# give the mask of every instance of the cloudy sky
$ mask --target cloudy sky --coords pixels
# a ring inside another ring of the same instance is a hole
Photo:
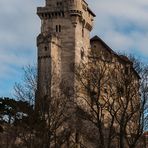
[[[13,86],[15,82],[21,81],[22,77],[22,67],[26,65],[36,63],[36,37],[40,30],[40,21],[36,14],[36,7],[44,4],[44,0],[0,0],[0,56],[0,96],[13,96]],[[102,38],[111,48],[118,52],[119,51],[121,52],[132,53],[141,58],[146,63],[148,63],[148,4],[148,0],[86,0],[90,6],[97,16],[96,16],[94,24],[94,29],[91,34],[91,36],[96,34]]]

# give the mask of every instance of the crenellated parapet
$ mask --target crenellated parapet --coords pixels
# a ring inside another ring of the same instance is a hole
[[[37,9],[37,13],[41,20],[48,20],[53,19],[66,17],[67,18],[71,18],[72,24],[74,24],[75,27],[78,22],[82,22],[85,21],[87,25],[86,26],[89,31],[91,31],[93,24],[93,19],[95,16],[95,15],[90,9],[85,1],[86,0],[46,0],[46,3],[45,7],[38,7]]]
[[[42,19],[51,19],[59,17],[64,17],[64,10],[61,10],[57,9],[51,10],[47,7],[38,7],[37,9],[37,13],[40,18],[40,19],[44,20]]]
[[[47,45],[53,43],[51,44],[55,44],[57,47],[61,47],[61,41],[57,35],[55,34],[44,34],[40,33],[37,38],[37,45],[38,47],[43,44]]]

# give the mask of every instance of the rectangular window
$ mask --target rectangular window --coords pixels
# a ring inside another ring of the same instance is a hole
[[[61,25],[56,25],[56,32],[61,32]]]
[[[56,25],[56,32],[58,32],[58,25]]]
[[[62,2],[57,2],[57,6],[62,6]]]
[[[61,25],[59,25],[59,32],[61,32]]]
[[[82,37],[84,37],[84,28],[82,28]]]

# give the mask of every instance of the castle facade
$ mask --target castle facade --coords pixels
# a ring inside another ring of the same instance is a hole
[[[95,86],[92,92],[95,97],[91,100],[89,106],[85,101],[78,98],[77,96],[77,101],[85,105],[81,108],[91,108],[85,111],[88,112],[94,111],[97,109],[98,105],[103,106],[101,103],[106,101],[110,97],[112,101],[114,97],[119,98],[119,102],[115,104],[115,109],[117,104],[120,106],[120,102],[124,97],[126,88],[121,86],[117,88],[110,83],[112,83],[111,79],[118,79],[121,83],[117,86],[123,85],[122,81],[125,82],[130,75],[132,75],[131,79],[134,79],[131,86],[135,84],[136,88],[132,90],[134,94],[133,96],[138,100],[138,92],[139,76],[133,67],[133,63],[125,56],[120,55],[115,52],[101,39],[97,36],[90,39],[90,33],[93,28],[93,23],[95,15],[91,10],[85,0],[46,0],[45,7],[37,7],[37,14],[41,20],[41,32],[37,38],[38,56],[38,88],[37,94],[36,105],[41,111],[46,104],[48,104],[48,98],[54,97],[54,94],[59,91],[60,91],[59,86],[62,80],[64,84],[64,87],[69,88],[70,92],[73,96],[74,100],[77,93],[76,91],[77,81],[75,74],[76,65],[83,63],[91,63],[91,64],[87,77],[94,69],[94,71],[90,77],[93,78],[94,74],[96,71],[96,67],[101,68],[97,72],[101,75],[104,71],[104,77],[106,74],[107,77],[100,80],[100,84]],[[77,141],[77,147],[86,146],[90,148],[97,148],[99,144],[98,142],[100,138],[97,131],[95,127],[84,121],[81,121],[82,126],[79,130],[79,132],[76,131],[75,138],[80,137]],[[105,110],[106,106],[105,105],[101,112],[101,116],[105,122],[102,128],[104,131],[109,125],[109,121],[110,115]],[[105,99],[104,101],[100,101],[99,104],[95,104],[96,102],[94,101],[96,97]],[[113,90],[117,92],[121,96],[114,96],[112,92]],[[93,135],[94,137],[90,137],[90,131],[94,131]],[[99,94],[96,92],[94,92],[98,90],[97,86],[101,90]],[[82,98],[88,94],[88,90],[85,90],[87,93],[84,93]],[[114,121],[113,125],[117,125],[117,121]],[[93,123],[95,121],[97,126],[97,120],[93,119]],[[93,86],[94,83],[88,82],[89,84]],[[76,125],[80,120],[75,121],[74,121]],[[88,88],[91,91],[92,86]],[[130,107],[127,107],[127,110],[130,110]],[[79,83],[77,87],[80,87]],[[122,112],[120,112],[116,115],[118,115]],[[114,143],[117,143],[116,139]],[[66,145],[69,145],[68,141]],[[98,62],[100,64],[95,64]],[[85,77],[85,72],[83,74]],[[45,97],[47,99],[45,102]],[[115,82],[112,84],[115,85]],[[83,71],[83,69],[79,68]],[[130,98],[131,100],[134,98]],[[87,127],[91,127],[90,129]],[[66,147],[64,144],[64,148]]]

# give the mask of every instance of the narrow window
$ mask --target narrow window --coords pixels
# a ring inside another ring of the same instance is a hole
[[[82,28],[82,37],[84,37],[84,28]]]
[[[45,45],[45,51],[49,50],[48,49]]]
[[[83,61],[84,57],[84,49],[81,49],[81,58]]]
[[[56,25],[56,32],[58,32],[58,25]]]
[[[59,32],[61,32],[61,25],[59,25]]]
[[[62,2],[57,2],[57,6],[62,6]]]
[[[61,32],[61,28],[62,30],[61,26],[62,25],[56,25],[56,32]]]
[[[64,17],[64,12],[62,12],[62,16]]]
[[[48,14],[48,18],[51,18],[51,14]]]

